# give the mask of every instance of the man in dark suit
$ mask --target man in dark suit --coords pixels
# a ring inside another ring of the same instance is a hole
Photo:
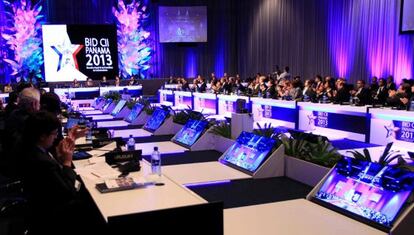
[[[185,78],[181,78],[181,90],[184,91],[190,91],[190,85],[189,85],[187,80]]]
[[[207,86],[205,80],[206,79],[201,78],[197,80],[200,82],[197,85],[197,89],[196,87],[197,92],[203,93],[206,92]]]
[[[277,98],[277,94],[274,80],[273,79],[269,79],[266,85],[267,85],[267,87],[265,93],[265,98],[277,99],[275,98]]]
[[[359,101],[358,102],[359,105],[366,105],[370,103],[370,97],[371,97],[369,89],[365,87],[365,81],[363,80],[358,80],[357,83],[357,89],[350,92],[352,96],[358,98]]]
[[[384,105],[388,97],[388,90],[386,87],[386,82],[384,78],[379,79],[378,88],[373,94],[373,102],[374,106],[375,104]]]
[[[17,161],[16,157],[17,153],[21,150],[22,144],[22,137],[25,124],[27,118],[30,114],[35,112],[40,109],[40,92],[35,88],[31,87],[27,87],[21,91],[18,98],[18,102],[17,106],[5,119],[5,124],[4,135],[0,137],[4,148],[4,152],[0,156],[0,169],[3,174],[9,177],[14,178],[19,178],[17,171]]]
[[[25,192],[27,196],[29,204],[29,231],[33,234],[50,234],[50,232],[57,234],[63,233],[65,229],[64,225],[67,221],[67,216],[71,214],[74,215],[73,210],[76,204],[77,196],[80,185],[76,178],[76,174],[71,167],[72,161],[72,156],[75,146],[74,141],[70,138],[66,138],[61,141],[57,147],[57,154],[56,158],[46,150],[52,146],[57,136],[60,123],[58,119],[53,114],[46,112],[38,112],[31,115],[27,118],[23,138],[24,147],[23,154],[19,156],[21,159],[21,168]]]
[[[411,87],[409,84],[405,83],[402,83],[397,91],[393,90],[389,90],[389,95],[386,101],[387,105],[398,109],[404,109],[406,108],[406,104],[403,103],[404,100],[409,100],[411,97]]]
[[[334,99],[335,103],[337,103],[341,104],[345,102],[348,102],[350,97],[350,94],[346,84],[343,80],[339,80],[337,83],[337,88],[334,92]]]
[[[378,80],[379,79],[375,76],[373,76],[371,80],[370,87],[368,88],[372,91],[370,92],[376,92],[379,87]]]
[[[396,85],[394,82],[394,80],[392,76],[390,76],[387,78],[387,82],[386,86],[387,90],[397,90]]]

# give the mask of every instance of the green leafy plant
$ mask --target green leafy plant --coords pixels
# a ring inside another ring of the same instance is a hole
[[[141,97],[137,99],[136,102],[139,103],[145,107],[143,109],[144,111],[147,115],[152,115],[156,107],[152,105],[151,104],[149,100],[143,97]]]
[[[289,138],[283,135],[281,138],[282,144],[284,145],[285,149],[285,154],[290,156],[299,158],[303,158],[303,157],[307,151],[307,143],[305,140],[301,139]]]
[[[382,165],[388,165],[397,158],[397,162],[398,160],[397,166],[406,164],[406,162],[402,155],[399,151],[392,151],[391,149],[393,144],[392,142],[387,144],[384,150],[382,155],[380,157],[377,162],[378,163]],[[372,162],[372,158],[369,151],[365,148],[362,153],[360,152],[355,150],[351,151],[346,151],[352,154],[355,159],[363,160]]]
[[[111,91],[107,92],[103,95],[105,99],[112,99],[114,101],[119,101],[121,98],[121,94],[117,91]]]
[[[275,128],[271,126],[271,123],[265,123],[263,127],[258,123],[257,122],[257,127],[258,125],[259,129],[254,129],[253,132],[254,134],[264,136],[270,138],[272,138],[274,136],[275,132]]]
[[[139,102],[137,101],[136,101],[132,99],[130,100],[128,100],[126,104],[127,107],[131,110],[132,110],[134,106]]]
[[[306,139],[306,133],[296,133],[289,138],[282,134],[281,140],[285,148],[285,154],[290,156],[317,164],[326,167],[332,167],[341,159],[341,155],[338,153],[337,149],[332,146],[330,142],[325,140],[322,136],[317,136],[315,141],[310,141]]]
[[[231,124],[226,122],[220,122],[219,124],[212,126],[213,127],[209,129],[209,133],[215,134],[216,135],[221,136],[225,138],[231,139]]]
[[[399,168],[403,169],[404,170],[414,172],[414,165],[408,164],[404,159],[404,163],[399,163],[397,164]]]
[[[275,146],[273,147],[272,152],[276,150],[282,143],[281,138],[282,133],[278,130],[280,129],[271,126],[271,123],[265,123],[263,127],[258,123],[257,122],[257,127],[258,125],[259,129],[254,129],[253,132],[254,134],[274,139],[276,142]]]
[[[405,160],[403,156],[399,151],[395,151],[391,150],[393,144],[392,142],[387,144],[381,156],[380,157],[376,162],[382,165],[391,165],[391,163],[395,160],[397,160],[397,163],[392,165],[394,166],[408,171],[414,172],[414,165],[411,164]],[[360,160],[373,162],[369,151],[365,148],[362,153],[358,151],[352,150],[354,151],[346,151],[352,154],[355,159],[359,159]]]
[[[354,150],[347,151],[347,152],[352,154],[355,159],[366,161],[372,162],[372,160],[369,152],[368,149],[364,148],[362,153],[358,151]]]
[[[315,143],[308,143],[308,150],[307,152],[304,156],[304,160],[306,160],[319,165],[331,168],[332,167],[341,159],[341,155],[339,154],[337,149],[333,147],[331,143],[327,141],[325,141],[320,137],[318,137],[318,141]]]
[[[173,122],[184,125],[189,119],[196,120],[204,120],[205,118],[202,114],[202,113],[194,111],[188,105],[188,109],[182,110],[178,112],[170,108],[173,114]]]
[[[154,112],[156,108],[156,107],[152,105],[147,105],[149,106],[145,106],[144,110],[147,115],[152,115]]]

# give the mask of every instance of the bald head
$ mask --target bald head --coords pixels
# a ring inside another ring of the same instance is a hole
[[[19,95],[18,105],[22,108],[30,112],[32,112],[39,111],[40,107],[40,93],[37,89],[32,87],[28,87],[28,88],[23,89]]]

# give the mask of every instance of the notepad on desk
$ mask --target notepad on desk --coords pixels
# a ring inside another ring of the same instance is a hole
[[[104,193],[120,191],[128,190],[145,187],[145,186],[153,184],[153,182],[150,182],[146,180],[146,179],[142,177],[138,178],[128,177],[121,177],[123,178],[109,179],[104,181],[106,182],[102,183],[96,184],[96,187],[99,192]]]
[[[116,178],[119,176],[120,172],[116,170],[109,166],[106,162],[102,161],[103,162],[98,162],[94,164],[92,164],[84,165],[83,167],[75,168],[75,171],[80,175],[95,183],[102,182],[107,179]]]

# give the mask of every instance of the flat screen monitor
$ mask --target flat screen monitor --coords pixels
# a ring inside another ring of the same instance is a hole
[[[107,99],[105,104],[102,109],[104,111],[110,106],[113,101],[110,97],[109,99]]]
[[[99,97],[95,99],[92,105],[92,107],[96,107],[105,99],[103,97]]]
[[[401,3],[400,22],[400,32],[403,33],[414,33],[414,14],[411,13],[414,11],[414,1],[410,0],[402,0]]]
[[[135,104],[128,116],[127,115],[126,121],[131,122],[132,122],[136,119],[143,109],[144,107],[144,105],[138,103],[136,104]]]
[[[169,114],[169,110],[164,109],[160,108],[156,108],[154,111],[154,112],[147,122],[146,123],[143,128],[144,129],[148,131],[153,132],[158,129],[168,116]]]
[[[407,204],[414,188],[414,172],[410,172],[394,167],[381,165],[377,163],[363,161],[352,158],[343,158],[337,164],[327,177],[311,200],[336,211],[347,215],[384,231],[389,231],[403,207]]]
[[[119,101],[113,110],[112,109],[111,115],[114,116],[118,115],[119,113],[125,105],[126,104],[126,100],[119,100]]]
[[[173,7],[159,6],[159,35],[161,43],[170,43],[185,42],[189,43],[200,42],[207,42],[207,10],[206,6],[195,6],[177,7]]]
[[[225,164],[236,168],[245,172],[249,174],[253,174],[261,165],[267,158],[272,149],[277,142],[273,139],[247,132],[241,132],[235,143],[226,151],[220,161]]]
[[[180,145],[182,145],[186,147],[191,147],[202,134],[204,132],[208,125],[208,121],[204,120],[193,120],[191,119],[187,121],[187,122],[181,130],[173,137],[172,141]]]

